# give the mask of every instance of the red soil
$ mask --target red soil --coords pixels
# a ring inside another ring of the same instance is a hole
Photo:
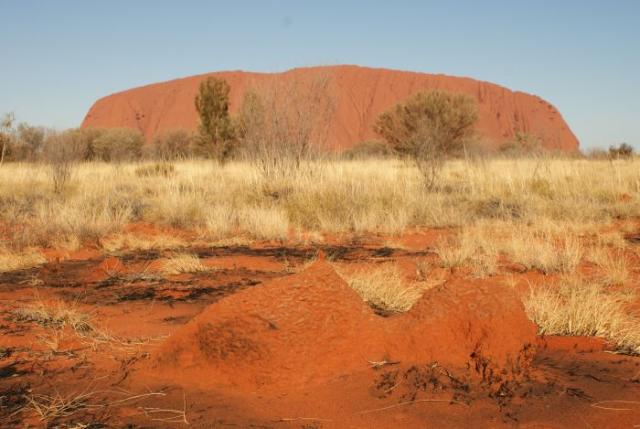
[[[538,136],[545,148],[569,151],[578,150],[578,141],[556,108],[537,96],[513,91],[497,85],[467,78],[352,66],[331,66],[293,69],[282,73],[269,74],[234,71],[205,74],[136,88],[110,95],[99,100],[92,106],[82,123],[82,127],[125,127],[139,129],[148,139],[172,129],[195,129],[197,122],[194,100],[200,82],[209,75],[224,78],[231,86],[230,105],[232,113],[236,111],[245,93],[250,89],[267,86],[281,79],[297,82],[308,81],[318,74],[330,78],[330,93],[336,104],[330,127],[329,143],[335,149],[346,149],[360,142],[377,138],[371,127],[379,114],[419,91],[437,89],[468,94],[478,101],[480,119],[476,128],[487,147],[494,148],[514,137],[517,132]]]
[[[407,313],[382,317],[366,305],[333,270],[368,269],[386,261],[397,263],[410,282],[417,263],[433,257],[428,250],[383,247],[390,243],[376,236],[365,244],[341,243],[308,246],[260,243],[245,247],[192,247],[180,250],[198,255],[213,271],[157,278],[156,271],[174,251],[125,250],[112,257],[79,251],[76,258],[62,258],[36,268],[0,273],[0,428],[43,427],[178,427],[182,410],[193,428],[251,427],[308,429],[353,428],[632,428],[640,424],[640,358],[611,353],[603,339],[535,336],[535,327],[526,318],[518,294],[554,278],[501,263],[500,275],[478,280],[464,270],[445,270],[441,285],[433,288]],[[67,307],[89,315],[92,326],[113,338],[99,341],[90,330],[83,337],[68,326],[60,330],[15,316],[17,311],[40,301],[46,304],[65,302]],[[92,393],[65,415],[42,417],[27,402],[34,394],[75,398],[80,392]],[[429,242],[444,231],[427,231],[398,238],[398,242]],[[633,257],[629,287],[638,285],[638,257]],[[307,264],[321,248],[332,262],[319,259]],[[514,287],[502,286],[509,277]],[[131,230],[149,232],[142,225]]]
[[[489,383],[510,377],[528,365],[532,353],[527,353],[535,342],[536,328],[528,319],[519,298],[507,287],[470,284],[466,282],[457,282],[428,291],[409,313],[387,319],[377,316],[322,258],[304,271],[234,295],[211,306],[168,340],[157,352],[151,371],[179,382],[204,388],[221,385],[232,385],[242,390],[270,389],[323,383],[338,377],[367,369],[370,362],[395,361],[407,364],[434,364],[464,371],[472,367],[470,376],[477,375]]]

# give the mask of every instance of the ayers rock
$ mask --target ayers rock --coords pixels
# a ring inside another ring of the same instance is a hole
[[[479,110],[478,133],[489,148],[496,148],[520,132],[538,137],[546,149],[572,151],[578,150],[578,141],[556,108],[537,96],[510,90],[498,85],[468,78],[353,66],[325,66],[293,69],[282,73],[257,73],[236,71],[218,72],[178,79],[123,91],[100,99],[90,108],[81,127],[125,127],[139,129],[148,140],[166,131],[174,129],[195,129],[199,120],[193,102],[200,82],[209,76],[224,78],[231,86],[230,107],[232,114],[236,111],[245,92],[253,88],[263,88],[280,78],[303,82],[317,75],[329,78],[329,90],[335,104],[327,143],[335,149],[347,149],[360,142],[377,138],[371,127],[379,114],[420,91],[438,89],[468,94],[477,100]]]

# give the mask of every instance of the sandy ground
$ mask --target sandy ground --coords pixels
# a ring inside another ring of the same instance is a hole
[[[171,251],[122,252],[108,257],[89,249],[64,258],[51,254],[49,263],[37,268],[0,274],[0,426],[10,428],[42,427],[95,428],[106,427],[291,428],[640,428],[640,358],[612,353],[604,341],[591,338],[537,337],[517,298],[521,291],[540,280],[541,274],[506,268],[490,279],[470,280],[463,270],[433,272],[438,282],[408,314],[390,315],[368,307],[337,277],[334,266],[346,270],[395,261],[409,280],[416,275],[417,261],[436,258],[427,249],[443,232],[429,231],[399,238],[395,247],[381,240],[296,247],[265,245],[190,248],[212,271],[165,276],[156,273]],[[65,306],[89,315],[90,327],[54,327],[19,318],[20,309],[40,303]],[[508,275],[513,287],[502,285]]]

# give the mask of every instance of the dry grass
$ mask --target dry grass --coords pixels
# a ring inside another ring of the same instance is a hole
[[[14,247],[75,245],[98,242],[111,234],[121,232],[125,224],[140,221],[200,230],[208,239],[219,240],[241,235],[260,240],[284,240],[290,231],[373,233],[399,234],[411,227],[445,227],[471,225],[481,222],[508,222],[517,227],[544,222],[605,225],[616,219],[629,219],[640,215],[640,171],[637,161],[609,161],[554,159],[458,160],[446,164],[437,190],[425,191],[416,168],[396,160],[346,161],[319,161],[268,182],[254,165],[234,161],[223,166],[205,161],[187,161],[175,163],[171,174],[141,175],[140,164],[115,165],[92,163],[76,165],[71,181],[61,194],[53,194],[47,169],[37,164],[7,164],[0,172],[0,222],[11,232],[6,242]],[[621,245],[620,237],[611,237]]]
[[[591,249],[587,257],[588,261],[596,265],[599,270],[599,276],[602,282],[607,285],[622,285],[628,281],[630,275],[629,271],[627,258],[623,251],[617,250],[611,250],[606,247],[596,247]]]
[[[91,341],[93,343],[99,343],[113,341],[112,337],[93,323],[89,314],[79,311],[74,305],[70,305],[62,301],[45,302],[36,297],[33,303],[27,306],[21,307],[13,311],[14,316],[20,321],[31,322],[36,323],[46,328],[48,335],[43,337],[43,341],[56,351],[60,341],[63,337],[65,328],[70,327],[78,337]]]
[[[187,246],[187,242],[178,237],[167,235],[154,235],[148,236],[126,233],[124,234],[117,234],[101,241],[102,247],[105,251],[112,253],[124,250],[133,251],[143,251],[154,250],[173,249]]]
[[[178,254],[165,261],[162,270],[163,274],[168,275],[173,275],[185,273],[195,273],[211,271],[214,268],[204,265],[197,255],[187,254]]]
[[[94,389],[92,382],[84,390],[63,395],[57,392],[52,395],[33,393],[24,397],[27,405],[20,409],[18,413],[35,414],[48,428],[49,424],[65,420],[86,411],[100,409],[109,410],[124,406],[136,406],[140,415],[144,414],[152,421],[189,424],[186,414],[186,399],[183,395],[183,409],[162,408],[145,406],[139,403],[167,395],[164,393],[151,391],[140,394],[133,394],[124,390],[104,390]],[[85,428],[91,426],[76,422],[74,426],[56,426],[54,427]],[[114,397],[118,399],[108,399]]]
[[[581,261],[584,252],[583,246],[578,238],[570,234],[555,235],[547,232],[529,231],[525,230],[513,231],[507,250],[507,255],[511,261],[523,265],[527,270],[536,269],[546,274],[563,273],[570,273],[576,270]]]
[[[538,324],[540,332],[545,334],[591,336],[599,336],[608,339],[620,350],[625,352],[640,353],[640,321],[628,313],[625,307],[633,297],[628,294],[609,290],[602,284],[591,282],[578,278],[571,278],[565,277],[559,286],[533,287],[524,301],[526,309],[531,319]]]
[[[392,264],[385,264],[371,269],[361,270],[351,273],[341,270],[340,275],[344,278],[348,285],[360,295],[364,301],[377,308],[393,312],[403,312],[407,311],[420,299],[428,285],[427,283],[422,283],[407,284],[396,265]]]
[[[33,251],[27,251],[17,252],[4,249],[0,249],[0,273],[30,268],[38,266],[45,263],[46,259],[39,252]]]
[[[466,266],[471,266],[473,273],[476,277],[484,277],[495,274],[498,270],[498,251],[493,240],[487,235],[485,230],[477,228],[463,229],[460,234],[442,241],[436,245],[435,252],[440,257],[443,267],[451,269]]]

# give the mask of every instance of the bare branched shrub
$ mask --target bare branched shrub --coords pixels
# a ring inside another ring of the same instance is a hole
[[[245,157],[258,167],[265,178],[271,179],[299,171],[304,162],[316,158],[324,151],[334,104],[329,92],[330,79],[323,75],[318,75],[306,80],[279,80],[265,88],[258,88],[246,94],[238,114],[237,123],[238,135]]]
[[[69,134],[63,133],[64,134],[55,135],[48,139],[46,149],[44,155],[46,161],[49,165],[50,175],[52,181],[54,193],[58,194],[62,194],[71,178],[72,174],[73,163],[79,158],[79,148],[75,145],[73,140],[69,139]]]
[[[445,159],[462,151],[465,143],[473,135],[473,127],[478,118],[475,102],[471,97],[460,94],[453,94],[442,91],[421,92],[413,96],[405,104],[399,104],[389,111],[379,116],[373,128],[398,153],[411,159],[417,167],[427,188],[434,189]]]
[[[6,113],[0,121],[0,165],[2,165],[5,159],[6,154],[12,137],[11,134],[15,117],[13,113]]]

